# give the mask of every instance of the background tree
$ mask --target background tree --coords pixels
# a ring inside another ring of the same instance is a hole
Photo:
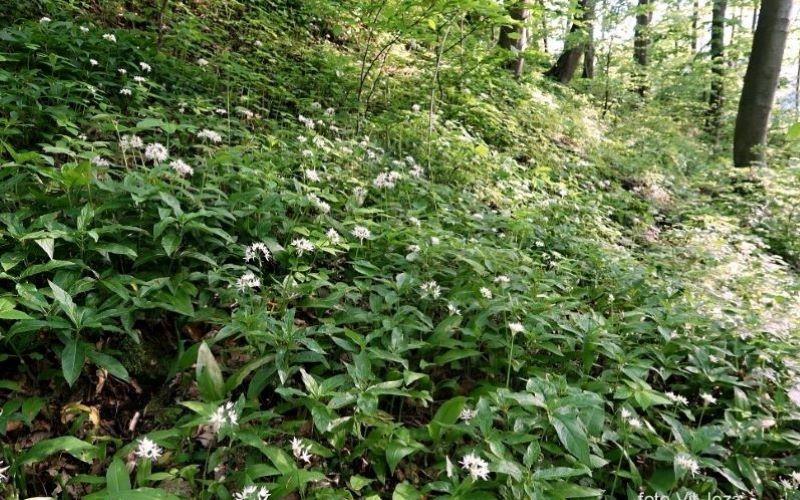
[[[743,85],[735,127],[733,152],[734,164],[738,167],[746,167],[756,163],[763,163],[765,158],[764,154],[769,120],[780,73],[783,55],[789,30],[789,25],[792,6],[792,0],[762,0],[758,21]]]
[[[709,131],[716,142],[719,137],[720,118],[724,99],[724,74],[725,70],[724,51],[725,16],[727,0],[713,0],[710,48],[710,54],[712,74],[709,101],[708,118],[706,124]]]
[[[648,64],[648,56],[650,44],[650,36],[649,29],[652,16],[652,4],[651,0],[638,0],[638,4],[636,12],[636,22],[634,32],[634,60],[638,66],[636,78],[638,80],[637,89],[640,95],[644,95],[647,91],[646,74],[646,68]]]
[[[571,81],[577,69],[585,48],[586,38],[586,28],[588,17],[590,11],[589,4],[594,0],[579,0],[572,24],[565,40],[565,47],[555,64],[544,75],[552,78],[561,83],[566,84]]]
[[[503,25],[501,28],[498,43],[504,49],[514,51],[518,56],[508,64],[509,69],[513,70],[516,77],[521,76],[524,66],[524,59],[523,52],[527,46],[529,35],[526,23],[530,17],[529,0],[520,0],[509,9],[510,17],[516,21],[515,25]]]

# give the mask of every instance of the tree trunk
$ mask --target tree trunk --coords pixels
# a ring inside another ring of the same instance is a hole
[[[720,125],[720,119],[724,98],[723,90],[724,80],[724,47],[725,13],[727,5],[727,0],[713,0],[710,49],[710,53],[712,68],[712,74],[709,98],[708,118],[706,123],[708,130],[717,141]]]
[[[586,24],[585,28],[586,34],[586,39],[583,57],[583,78],[587,78],[590,79],[594,77],[595,49],[594,42],[594,31],[595,9],[593,2],[588,2],[586,6]]]
[[[798,52],[797,71],[794,90],[795,92],[795,121],[800,120],[800,51]]]
[[[648,66],[650,40],[649,27],[652,16],[652,5],[651,0],[638,0],[635,29],[634,34],[634,60],[639,67],[637,73],[636,78],[639,80],[637,89],[640,95],[645,96],[648,86],[646,81],[647,77],[645,68]]]
[[[692,52],[696,53],[698,49],[698,33],[699,15],[699,11],[700,7],[699,0],[694,0],[693,4],[693,8],[691,28]]]
[[[771,111],[780,74],[782,60],[789,29],[792,0],[762,0],[757,27],[754,35],[752,48],[744,80],[735,127],[733,155],[735,167],[746,167],[756,163],[764,163],[765,157],[764,150]]]
[[[517,58],[508,63],[508,68],[513,71],[516,77],[521,76],[524,65],[524,57],[522,53],[528,45],[528,30],[524,23],[530,18],[529,0],[519,0],[518,3],[509,10],[510,17],[519,23],[514,26],[505,25],[501,27],[498,43],[501,47],[507,50],[513,50],[517,52]]]
[[[584,48],[585,43],[584,36],[584,27],[588,10],[588,5],[591,0],[579,0],[578,6],[579,10],[575,17],[565,41],[565,48],[554,65],[544,75],[564,84],[569,83],[573,77],[578,67]]]

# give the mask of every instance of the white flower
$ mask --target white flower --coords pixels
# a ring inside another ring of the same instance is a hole
[[[305,149],[301,151],[301,155],[306,158],[310,158],[313,157],[314,153],[312,150],[308,149]]]
[[[359,239],[362,244],[363,240],[371,238],[371,233],[369,229],[363,226],[355,226],[351,232],[352,235],[358,239]]]
[[[449,456],[446,456],[446,474],[448,478],[450,478],[454,477],[455,473],[455,468]]]
[[[312,169],[309,169],[305,170],[305,175],[307,179],[313,182],[320,182],[321,178],[319,174],[316,170]]]
[[[518,322],[513,322],[508,324],[508,327],[512,334],[517,335],[515,334],[521,333],[525,331],[524,325],[522,323]]]
[[[266,500],[270,497],[270,493],[266,487],[258,487],[254,485],[249,485],[244,488],[239,492],[235,493],[233,497],[236,500]]]
[[[41,17],[39,21],[40,23],[45,24],[51,22],[51,18],[44,16],[45,17]]]
[[[252,244],[245,248],[245,255],[244,259],[246,263],[255,260],[259,260],[262,256],[265,261],[269,261],[271,256],[270,252],[267,247],[265,243],[261,242],[257,242]]]
[[[315,123],[313,119],[307,118],[302,115],[298,115],[298,121],[299,121],[306,126],[306,128],[312,129],[315,127]]]
[[[305,253],[309,253],[314,251],[314,246],[312,242],[305,238],[298,238],[293,240],[291,244],[295,248],[298,255],[301,256]]]
[[[632,414],[627,408],[624,408],[621,410],[621,414],[622,418],[627,420],[628,419],[632,416]]]
[[[238,415],[235,410],[234,404],[231,402],[227,402],[216,409],[209,419],[209,423],[214,433],[218,433],[223,427],[234,427],[238,425]]]
[[[249,271],[236,280],[236,287],[239,292],[243,292],[248,289],[254,289],[260,287],[261,285],[260,279],[254,275],[255,274]]]
[[[430,244],[433,246],[439,245],[440,243],[440,238],[434,236],[430,238]]]
[[[510,283],[510,280],[508,276],[504,275],[500,275],[495,278],[494,279],[494,283],[502,284],[506,284]]]
[[[770,418],[765,418],[760,420],[759,424],[762,429],[767,429],[773,427],[777,423],[774,419]]]
[[[800,382],[788,390],[787,394],[789,398],[795,405],[800,406]]]
[[[131,96],[132,94],[132,93],[131,89],[126,88],[122,88],[121,90],[120,88],[119,94],[127,96]]]
[[[419,178],[423,177],[424,173],[424,169],[420,166],[415,164],[409,172],[410,175],[415,178]]]
[[[201,139],[206,139],[213,143],[218,143],[222,142],[222,137],[219,133],[212,130],[206,129],[202,129],[196,136]]]
[[[488,463],[484,460],[473,453],[464,456],[460,463],[463,469],[467,470],[474,481],[478,479],[488,480],[489,474]]]
[[[142,139],[135,135],[125,135],[121,137],[119,142],[119,146],[121,150],[126,151],[132,149],[141,149],[144,145]]]
[[[166,147],[159,143],[153,143],[146,146],[144,156],[148,159],[157,163],[162,163],[170,156]]]
[[[89,62],[91,66],[97,66],[99,64],[97,60],[93,59],[89,59]]]
[[[683,469],[690,472],[693,476],[699,471],[700,467],[698,462],[690,455],[686,453],[681,453],[676,455],[674,459],[674,464]]]
[[[141,63],[140,61],[139,66],[141,69],[143,71],[147,73],[151,72],[151,67],[148,63],[142,62]]]
[[[702,393],[700,396],[704,401],[707,404],[713,404],[717,402],[717,399],[712,395],[708,393]]]
[[[263,46],[263,42],[259,40],[256,40],[254,43],[255,46],[257,47],[261,47]]]
[[[106,159],[100,156],[96,156],[91,159],[91,163],[96,166],[103,167],[108,167],[110,164],[109,160]]]
[[[309,445],[304,445],[302,441],[296,437],[292,439],[291,445],[293,454],[296,459],[307,463],[311,461],[312,456],[310,452],[311,446]]]
[[[309,193],[308,197],[322,213],[330,213],[330,204],[321,199],[314,193]]]
[[[116,42],[117,40],[114,34],[108,33],[107,33],[102,36],[103,40],[104,39],[111,42]]]
[[[410,222],[417,227],[421,227],[421,221],[416,217],[413,216],[409,217],[409,222]]]
[[[11,466],[5,465],[7,466],[3,466],[4,462],[0,459],[0,483],[4,483],[8,481],[8,477],[6,473],[10,467]]]
[[[412,253],[418,253],[421,251],[421,247],[420,246],[415,244],[412,244],[407,246],[407,250]]]
[[[141,459],[145,459],[153,461],[157,461],[159,459],[163,452],[162,448],[158,446],[155,442],[146,437],[144,437],[139,440],[135,454]]]
[[[325,110],[325,114],[328,116],[333,116],[335,113],[335,109],[332,107],[330,107]]]
[[[147,81],[148,80],[144,77],[137,75],[133,77],[133,80],[138,83],[143,83]]]
[[[479,291],[484,298],[488,299],[492,299],[493,295],[491,290],[485,287],[481,287]]]
[[[340,243],[341,241],[341,237],[335,229],[331,228],[326,232],[326,236],[331,243],[335,245]]]
[[[800,472],[796,471],[790,473],[790,477],[792,481],[795,485],[800,485]]]
[[[441,288],[434,280],[426,282],[420,285],[420,294],[422,298],[430,297],[434,299],[440,298],[441,292]]]
[[[456,304],[450,301],[447,305],[448,311],[450,315],[461,315],[461,311],[460,310]]]
[[[177,173],[182,176],[190,176],[194,174],[194,169],[189,165],[180,159],[176,159],[170,163],[170,167]]]
[[[463,408],[459,415],[459,417],[462,421],[467,422],[471,420],[475,417],[477,412],[475,410],[468,408],[464,407],[466,408]]]
[[[118,68],[118,70],[117,70],[121,75],[125,75],[127,74],[127,70],[124,68]]]
[[[366,197],[367,193],[367,189],[363,187],[359,186],[353,189],[353,194],[356,198],[359,204],[363,203]]]
[[[688,399],[682,395],[678,395],[672,392],[667,392],[666,395],[672,402],[688,405]]]
[[[413,104],[411,110],[416,113],[420,111],[421,110],[421,106],[418,104]]]
[[[88,33],[90,31],[88,27],[86,26],[80,26],[80,31],[84,33]]]
[[[207,66],[209,63],[206,59],[202,58],[198,58],[196,62],[197,62],[198,66],[203,67]]]
[[[374,187],[379,188],[384,188],[391,189],[395,187],[397,181],[400,177],[400,173],[393,171],[389,172],[384,172],[379,174],[373,181]]]
[[[634,417],[628,419],[628,423],[632,428],[637,429],[641,429],[642,427],[642,423],[640,419]]]

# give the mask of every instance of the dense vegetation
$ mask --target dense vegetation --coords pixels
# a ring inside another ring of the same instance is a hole
[[[676,498],[719,494],[788,499],[800,485],[800,299],[796,145],[781,113],[769,149],[770,168],[732,169],[728,155],[736,99],[719,104],[719,129],[703,131],[705,101],[697,102],[714,64],[698,60],[686,76],[687,53],[666,53],[671,40],[653,43],[653,57],[663,60],[633,86],[628,63],[609,36],[606,72],[568,87],[541,75],[552,62],[542,49],[528,47],[519,79],[506,69],[519,53],[495,48],[495,33],[510,20],[501,4],[476,0],[355,2],[274,0],[134,1],[87,2],[56,0],[0,6],[0,284],[0,494],[5,498],[167,499],[172,498],[632,498],[659,493]],[[724,73],[725,89],[738,89],[738,72]],[[656,31],[684,22],[668,15]]]

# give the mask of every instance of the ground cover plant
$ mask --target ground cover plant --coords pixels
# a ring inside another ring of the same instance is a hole
[[[771,144],[771,168],[732,170],[715,139],[701,133],[684,105],[673,103],[694,90],[671,85],[672,65],[652,77],[664,90],[644,100],[613,72],[573,90],[532,72],[515,80],[505,66],[519,51],[497,51],[493,35],[509,22],[502,4],[469,1],[375,2],[217,0],[176,2],[52,0],[0,7],[0,399],[0,490],[4,498],[170,499],[363,498],[637,498],[646,494],[688,499],[723,494],[743,498],[791,498],[800,483],[797,241],[795,215],[796,144],[781,130]],[[545,65],[547,55],[533,50],[527,65]]]

